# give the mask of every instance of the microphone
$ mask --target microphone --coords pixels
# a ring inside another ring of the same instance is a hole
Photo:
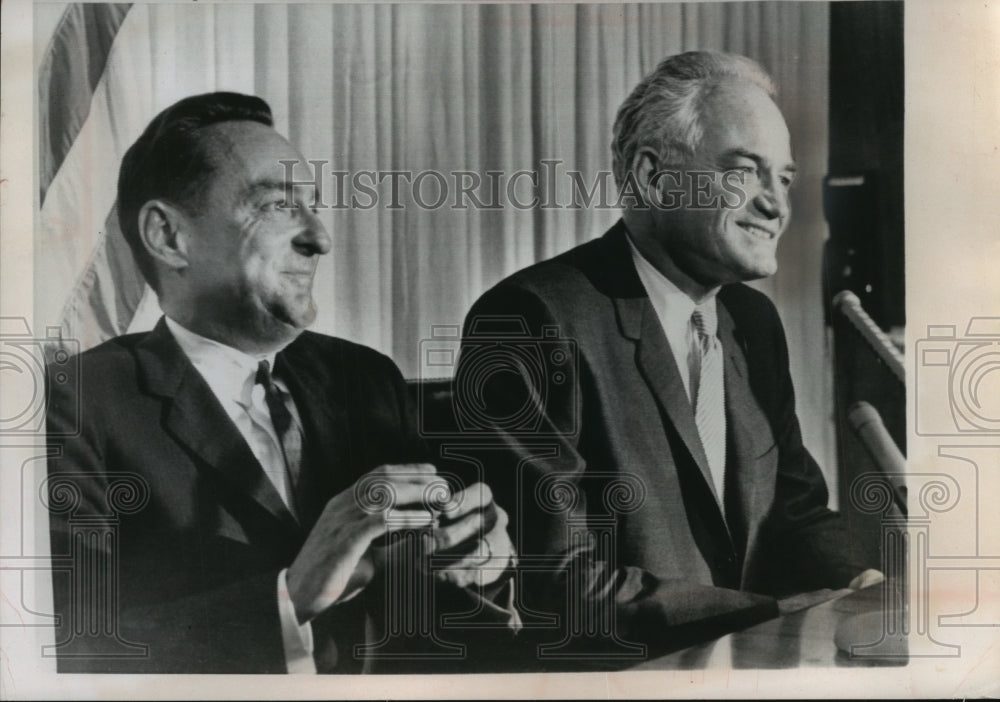
[[[906,469],[905,458],[887,431],[878,412],[868,402],[860,401],[853,404],[848,412],[848,420],[853,430],[878,468],[886,477],[891,487],[894,502],[904,516],[907,516],[907,490],[904,476]]]
[[[905,372],[902,356],[885,333],[878,326],[864,310],[858,297],[852,292],[844,289],[833,298],[833,305],[835,309],[839,310],[893,374],[901,383],[905,384]]]

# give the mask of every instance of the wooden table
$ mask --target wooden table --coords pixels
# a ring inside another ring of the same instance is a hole
[[[838,650],[834,642],[834,636],[839,624],[854,615],[878,611],[882,608],[883,585],[876,585],[822,603],[811,608],[783,616],[709,642],[646,661],[630,669],[637,670],[684,670],[722,668],[743,669],[782,669],[806,667],[862,666],[898,666],[906,664],[906,659],[881,659],[871,656],[850,656]]]

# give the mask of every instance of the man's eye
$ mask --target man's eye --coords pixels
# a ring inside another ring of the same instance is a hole
[[[729,171],[739,174],[741,179],[754,178],[758,177],[758,170],[756,166],[752,165],[733,166]]]
[[[794,178],[787,176],[781,176],[780,181],[783,187],[787,189],[791,187],[794,181]]]
[[[265,213],[272,214],[292,214],[298,209],[293,206],[289,206],[283,198],[279,198],[280,199],[267,200],[260,205],[260,210]]]

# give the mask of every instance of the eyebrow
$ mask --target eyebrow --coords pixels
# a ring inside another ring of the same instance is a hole
[[[723,154],[723,157],[742,157],[754,161],[759,164],[765,160],[762,157],[755,153],[742,148],[737,147],[728,151]],[[796,173],[798,169],[796,164],[793,161],[781,167],[783,172]]]
[[[250,183],[244,190],[244,199],[250,199],[259,194],[265,192],[276,190],[285,191],[285,181],[266,179]]]
[[[275,191],[279,191],[285,193],[289,185],[286,181],[275,179],[263,179],[249,184],[243,192],[242,201],[246,202],[251,200],[260,194]],[[293,195],[297,186],[293,184],[290,187]],[[313,194],[315,199],[316,193],[314,189]]]

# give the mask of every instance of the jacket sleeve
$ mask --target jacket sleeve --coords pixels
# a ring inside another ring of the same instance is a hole
[[[755,588],[781,596],[815,589],[844,587],[867,566],[852,553],[843,521],[838,513],[828,508],[828,489],[820,467],[803,444],[799,421],[795,409],[795,396],[790,372],[787,344],[782,324],[773,304],[762,296],[749,326],[758,332],[749,339],[747,353],[752,386],[768,415],[780,453],[773,508],[767,522],[764,542],[770,546],[763,558]]]
[[[510,513],[513,536],[520,555],[517,598],[534,656],[543,640],[551,644],[567,637],[593,667],[595,651],[638,643],[650,654],[678,649],[777,615],[777,603],[769,597],[676,579],[668,579],[626,563],[617,563],[612,545],[609,551],[591,537],[600,498],[590,493],[587,470],[614,470],[617,466],[588,466],[588,432],[600,426],[600,418],[589,414],[596,410],[580,402],[592,377],[586,354],[568,339],[539,293],[506,283],[483,296],[467,315],[455,384],[456,414],[462,429],[482,444],[488,481],[499,503]],[[606,635],[582,634],[588,625],[582,618],[604,623]]]

